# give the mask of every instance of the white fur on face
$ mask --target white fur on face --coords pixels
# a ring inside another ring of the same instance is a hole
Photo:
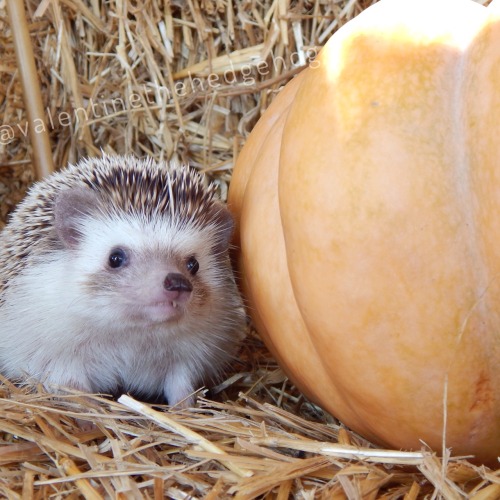
[[[220,286],[221,277],[218,269],[220,265],[212,252],[213,240],[213,228],[198,229],[188,226],[180,227],[166,223],[150,223],[130,216],[109,220],[84,219],[81,230],[83,234],[77,248],[70,250],[71,260],[68,264],[68,276],[73,275],[76,281],[75,286],[82,288],[82,296],[86,296],[89,302],[87,310],[103,310],[102,324],[109,320],[114,321],[114,315],[128,318],[131,322],[147,326],[149,308],[152,322],[157,315],[159,321],[165,320],[156,306],[164,300],[164,281],[169,272],[183,275],[195,285],[193,296],[209,287]],[[123,249],[128,257],[125,267],[110,270],[108,263],[110,253],[117,248]],[[199,263],[200,270],[192,277],[186,268],[187,260],[193,255]],[[144,316],[141,321],[142,311]]]

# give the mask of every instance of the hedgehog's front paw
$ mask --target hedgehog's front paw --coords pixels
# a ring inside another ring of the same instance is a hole
[[[195,405],[196,398],[194,386],[187,373],[183,370],[178,370],[170,375],[167,379],[164,386],[164,394],[167,401],[170,406],[174,406],[178,409],[182,409],[191,407]]]
[[[89,393],[93,392],[92,386],[84,375],[68,377],[62,376],[56,377],[52,375],[44,380],[43,384],[47,391],[57,394],[72,394],[80,392],[85,393]]]

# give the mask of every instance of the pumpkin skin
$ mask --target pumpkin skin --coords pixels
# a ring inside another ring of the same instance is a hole
[[[360,434],[377,443],[394,448],[419,449],[425,444],[437,452],[448,446],[455,455],[474,455],[478,462],[494,463],[500,452],[500,243],[500,79],[500,19],[498,2],[487,8],[468,0],[382,0],[342,27],[322,50],[315,62],[287,85],[256,125],[235,166],[228,199],[239,228],[239,261],[243,291],[258,331],[291,379],[309,397]]]

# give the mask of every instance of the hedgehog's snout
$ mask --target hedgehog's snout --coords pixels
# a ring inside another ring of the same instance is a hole
[[[193,287],[190,281],[180,273],[172,273],[168,273],[164,281],[163,285],[168,298],[172,303],[176,305],[187,301],[193,289]]]

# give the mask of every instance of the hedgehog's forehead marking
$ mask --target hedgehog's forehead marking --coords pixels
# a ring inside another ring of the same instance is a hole
[[[130,214],[138,214],[149,219],[154,218],[161,214],[166,214],[182,220],[202,219],[210,214],[210,209],[215,199],[215,189],[213,185],[206,186],[203,177],[196,172],[185,167],[168,167],[164,165],[152,164],[144,164],[131,165],[127,163],[120,165],[114,165],[110,168],[95,168],[87,173],[84,180],[90,187],[100,193],[105,203],[108,199],[111,213],[123,211]]]

